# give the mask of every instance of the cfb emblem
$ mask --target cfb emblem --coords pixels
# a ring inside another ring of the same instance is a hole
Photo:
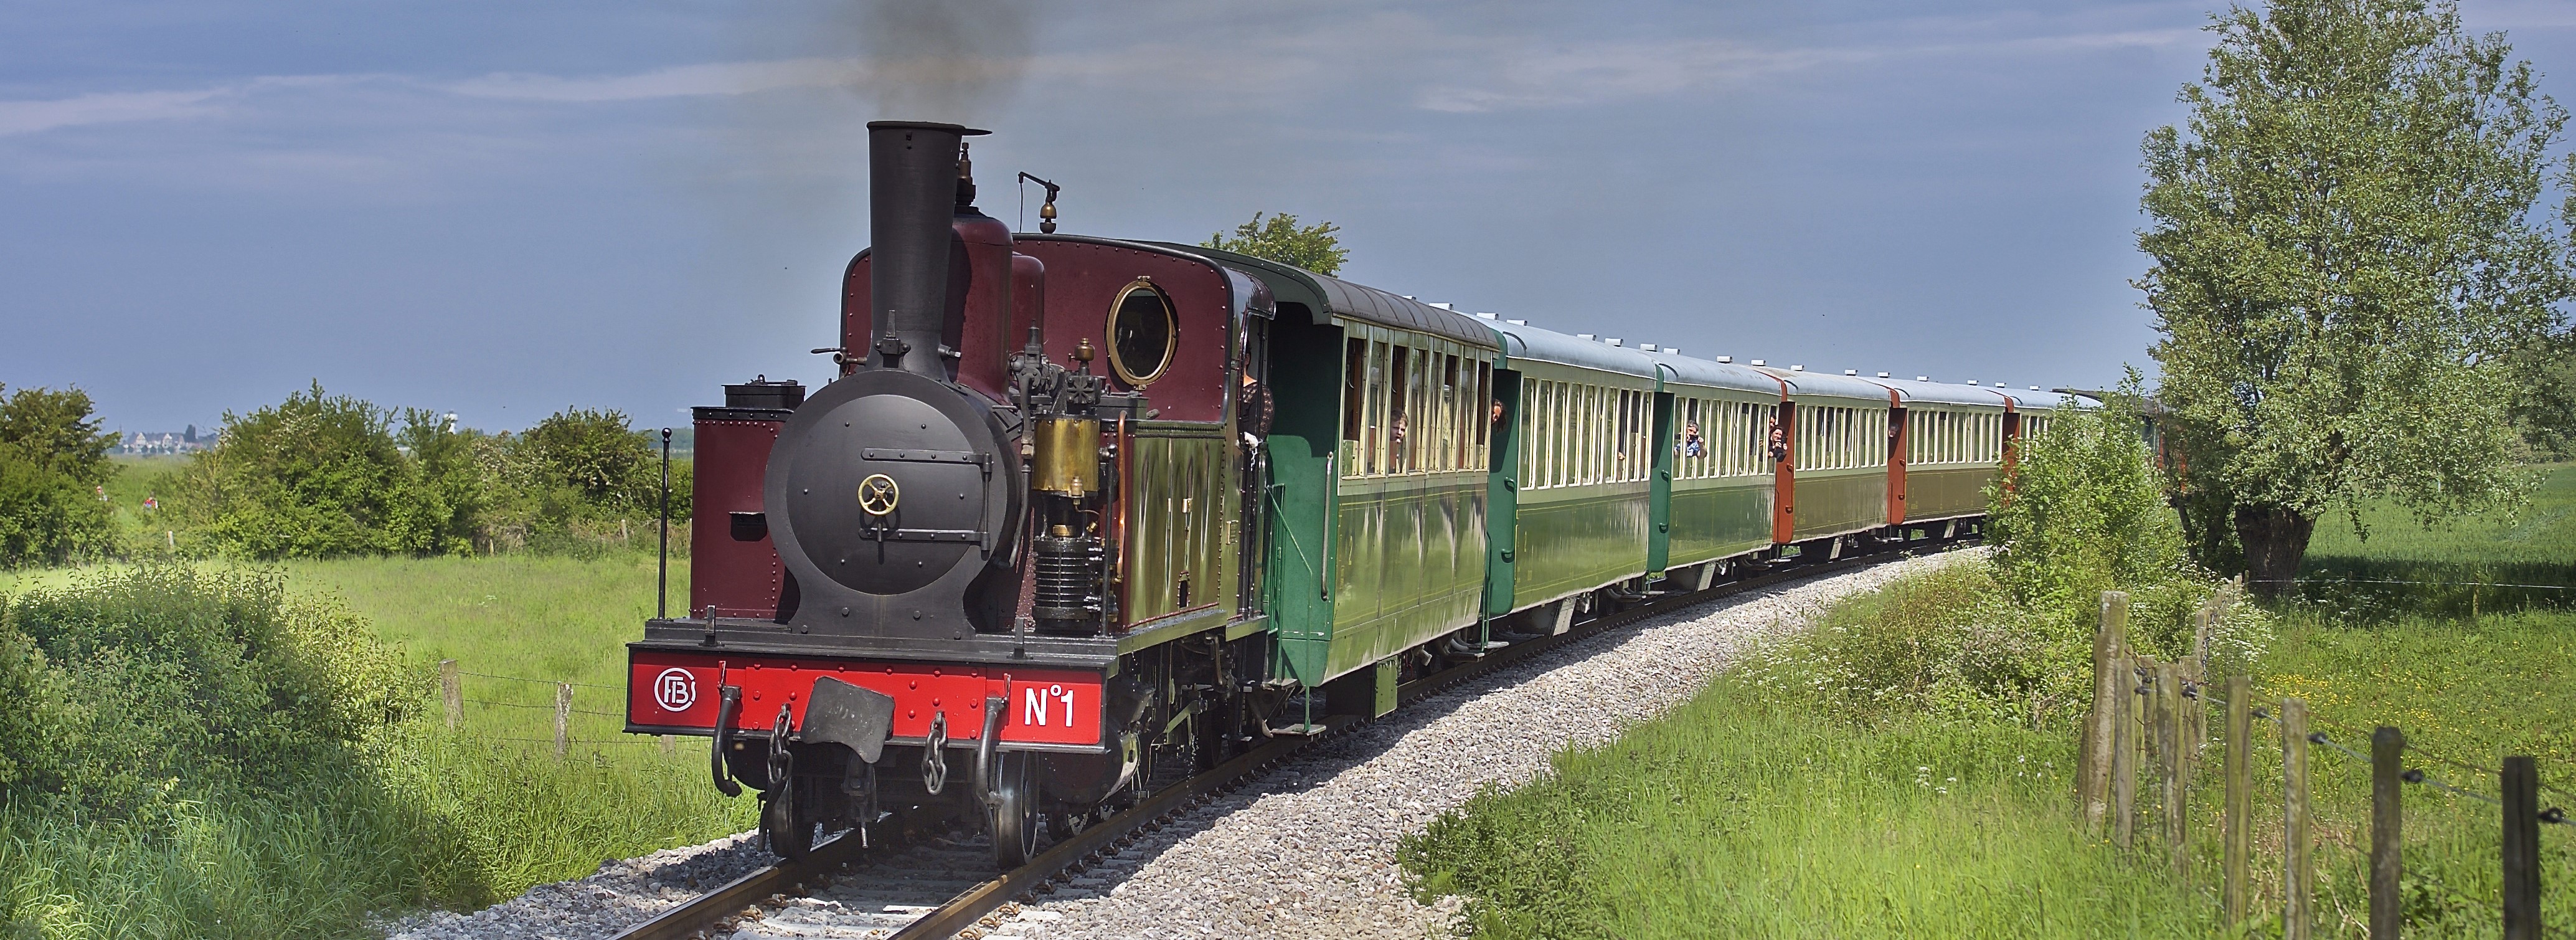
[[[684,712],[694,703],[697,693],[693,674],[684,668],[673,667],[664,670],[657,676],[653,687],[657,703],[668,712]]]

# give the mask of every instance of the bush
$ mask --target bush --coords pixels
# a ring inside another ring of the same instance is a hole
[[[471,549],[471,521],[480,503],[466,448],[439,440],[444,431],[433,416],[417,409],[405,412],[401,440],[393,432],[394,413],[349,396],[331,396],[317,383],[281,403],[241,417],[228,412],[219,445],[193,459],[183,478],[177,509],[220,552],[265,560],[401,552],[420,554],[463,553]],[[405,441],[424,454],[417,458],[404,453]]]
[[[0,567],[60,563],[101,553],[113,544],[112,512],[99,494],[115,471],[106,456],[117,436],[100,432],[87,394],[77,389],[58,391],[26,388],[0,399]]]
[[[1952,567],[1893,583],[1876,595],[1838,606],[1802,636],[1755,653],[1747,668],[1758,684],[1783,694],[1824,699],[1865,718],[1924,713],[2039,727],[2070,721],[2090,702],[2092,649],[2102,590],[2119,589],[2130,594],[2129,641],[2134,648],[2170,659],[2188,655],[2196,639],[2193,613],[2220,585],[2184,557],[2181,530],[2123,402],[2111,407],[2060,411],[2050,429],[2020,444],[2012,484],[1989,489],[1992,550],[1985,563]],[[2262,613],[2238,604],[2209,639],[2213,671],[2240,671],[2268,641]]]
[[[162,564],[91,574],[64,586],[0,599],[0,691],[12,700],[0,728],[0,925],[48,937],[249,937],[358,935],[368,913],[427,900],[483,896],[452,828],[393,795],[378,776],[375,749],[428,699],[428,677],[403,669],[394,650],[372,639],[363,623],[340,607],[288,599],[274,574],[219,572]]]
[[[61,800],[85,814],[124,819],[147,813],[176,797],[183,781],[233,787],[292,777],[305,768],[338,761],[371,734],[401,719],[427,693],[421,679],[406,674],[393,652],[373,640],[361,622],[341,609],[287,604],[275,575],[222,573],[158,564],[84,578],[68,589],[28,591],[0,607],[0,658],[15,663],[5,682],[54,699],[32,726],[41,741],[16,736],[0,742],[15,769],[13,791]]]

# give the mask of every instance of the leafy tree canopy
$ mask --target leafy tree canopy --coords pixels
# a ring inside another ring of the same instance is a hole
[[[90,398],[79,389],[52,390],[32,387],[0,398],[0,566],[60,563],[105,549],[112,542],[111,512],[97,494],[115,470],[106,455],[118,436],[101,432]]]
[[[2219,36],[2201,82],[2183,88],[2189,122],[2147,135],[2145,208],[2154,220],[2139,242],[2155,264],[2137,284],[2155,314],[2170,430],[2186,452],[2187,522],[2205,562],[2232,569],[2231,534],[2259,591],[2275,592],[2294,576],[2316,518],[2371,497],[2391,497],[2430,517],[2516,503],[2527,484],[2514,467],[2513,380],[2505,360],[2549,334],[2572,293],[2566,205],[2544,220],[2534,208],[2551,177],[2569,179],[2552,152],[2567,118],[2499,35],[2467,36],[2452,4],[2404,0],[2280,0],[2261,10],[2232,7],[2209,27]]]
[[[1331,222],[1320,222],[1312,226],[1300,227],[1298,216],[1284,213],[1264,217],[1265,213],[1257,211],[1251,221],[1239,225],[1231,238],[1220,232],[1212,234],[1201,246],[1262,258],[1329,276],[1336,274],[1347,258],[1348,250],[1339,246],[1337,233],[1341,230]]]
[[[627,416],[620,411],[567,408],[548,417],[524,433],[517,445],[520,458],[544,484],[571,487],[588,503],[612,509],[650,508],[657,485],[658,453],[645,435],[633,429]]]

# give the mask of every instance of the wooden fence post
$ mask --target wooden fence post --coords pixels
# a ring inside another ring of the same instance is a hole
[[[2246,675],[2229,676],[2226,687],[2225,826],[2223,905],[2224,926],[2231,929],[2244,921],[2249,913],[2249,874],[2251,839],[2251,803],[2250,750],[2253,742],[2250,723],[2250,680]]]
[[[2120,739],[2115,724],[2125,712],[2119,705],[2128,695],[2123,652],[2125,646],[2126,594],[2118,591],[2104,591],[2093,651],[2094,680],[2092,705],[2086,719],[2079,773],[2081,813],[2088,832],[2098,834],[2110,807],[2113,754]]]
[[[2503,900],[2502,926],[2505,940],[2539,940],[2541,936],[2538,782],[2535,759],[2527,755],[2506,756],[2500,774],[2501,787]]]
[[[2284,877],[2283,940],[2311,940],[2313,872],[2311,861],[2307,709],[2303,699],[2287,698],[2281,704],[2284,785]]]
[[[2402,871],[2402,825],[2400,779],[2404,736],[2396,727],[2380,726],[2372,734],[2372,839],[2369,860],[2369,919],[2371,940],[2398,940],[2402,921],[2401,875]]]
[[[2188,776],[2187,757],[2182,739],[2184,721],[2180,679],[2184,671],[2180,664],[2160,664],[2156,670],[2156,694],[2161,703],[2158,713],[2158,743],[2161,754],[2164,835],[2177,881],[2189,876],[2186,818]]]
[[[2112,819],[2113,841],[2124,852],[2133,846],[2135,822],[2134,812],[2136,761],[2139,736],[2134,715],[2140,708],[2132,658],[2118,658],[2118,676],[2122,681],[2115,697],[2114,734],[2111,773]]]
[[[446,726],[452,731],[460,726],[462,714],[461,683],[460,667],[454,658],[440,660],[439,671]]]
[[[574,690],[573,685],[558,683],[556,692],[554,714],[554,733],[555,755],[559,760],[567,755],[569,742],[568,727]]]

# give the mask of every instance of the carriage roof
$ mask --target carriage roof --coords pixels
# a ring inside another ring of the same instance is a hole
[[[1230,251],[1175,243],[1145,242],[1159,248],[1204,257],[1224,267],[1241,270],[1269,284],[1273,297],[1284,313],[1292,303],[1303,308],[1312,323],[1325,325],[1337,316],[1390,328],[1436,336],[1484,349],[1498,349],[1494,333],[1474,318],[1375,288],[1346,281],[1288,265]]]

